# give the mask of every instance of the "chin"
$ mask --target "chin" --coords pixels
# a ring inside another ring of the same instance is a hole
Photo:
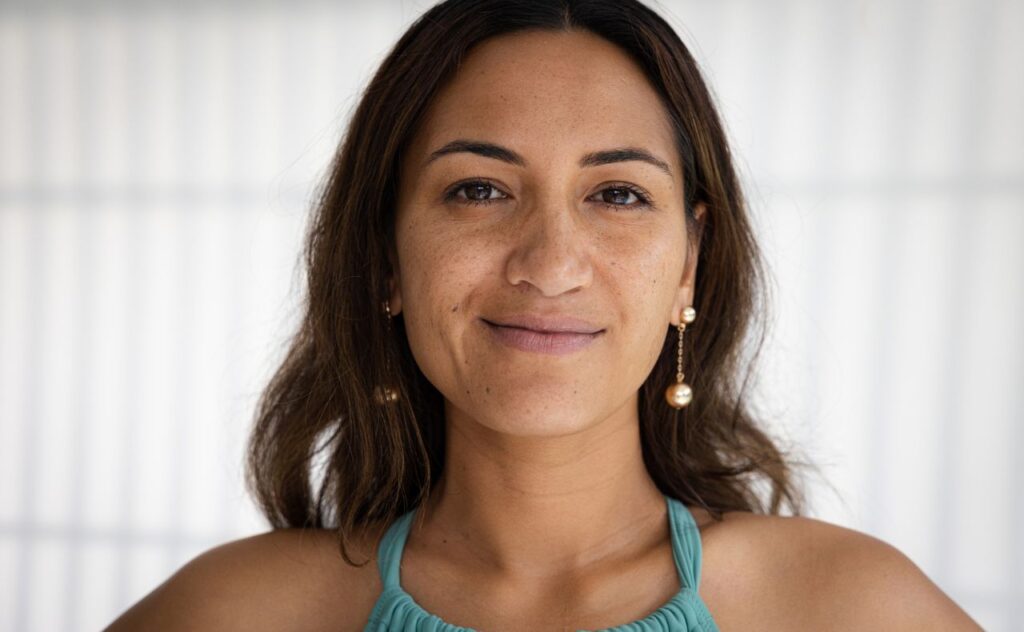
[[[446,405],[454,407],[458,419],[469,420],[492,431],[513,436],[532,437],[554,437],[574,434],[592,427],[613,413],[617,405],[598,395],[610,395],[614,385],[594,390],[593,381],[581,376],[546,377],[534,371],[505,368],[493,375],[487,366],[479,375],[450,383],[451,391],[459,394],[456,398],[446,397]]]
[[[523,437],[555,437],[575,434],[584,430],[593,424],[593,420],[577,416],[562,418],[552,418],[550,414],[534,409],[519,412],[505,408],[503,416],[499,419],[492,419],[485,417],[478,417],[480,423],[495,432],[512,436]]]

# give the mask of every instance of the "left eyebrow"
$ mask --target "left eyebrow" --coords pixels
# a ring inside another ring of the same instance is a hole
[[[617,162],[634,161],[646,162],[658,168],[671,177],[671,171],[668,164],[645,149],[633,147],[626,147],[589,153],[584,155],[579,162],[581,167],[598,166]]]
[[[503,161],[516,166],[525,167],[527,163],[523,157],[511,149],[489,142],[460,139],[446,144],[429,155],[424,166],[445,155],[463,152],[471,153]],[[579,164],[581,168],[598,166],[613,163],[631,161],[640,161],[653,165],[671,177],[671,170],[668,164],[643,148],[633,147],[624,147],[587,153],[580,159]]]

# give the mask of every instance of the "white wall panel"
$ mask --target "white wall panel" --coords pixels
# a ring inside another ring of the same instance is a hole
[[[255,403],[295,322],[302,274],[297,261],[309,203],[365,81],[401,32],[429,2],[140,4],[126,1],[76,3],[52,0],[0,4],[0,513],[0,630],[93,630],[103,626],[191,557],[214,544],[267,529],[242,487],[243,447]],[[696,54],[718,99],[772,272],[775,321],[763,359],[760,388],[770,430],[795,441],[827,479],[811,479],[812,515],[876,535],[902,550],[988,630],[1009,630],[1024,617],[1024,337],[1019,324],[1024,305],[1024,86],[1024,3],[1008,0],[662,1],[657,4]]]

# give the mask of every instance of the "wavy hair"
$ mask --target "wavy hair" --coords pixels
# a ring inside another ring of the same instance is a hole
[[[694,298],[699,318],[688,327],[684,370],[696,394],[690,406],[680,410],[667,406],[662,394],[675,375],[675,329],[669,326],[660,356],[638,395],[643,462],[662,493],[707,510],[718,521],[726,510],[778,514],[786,503],[795,515],[802,513],[802,492],[794,477],[796,462],[760,427],[746,394],[766,333],[767,291],[763,258],[754,236],[726,137],[711,95],[689,50],[661,16],[637,0],[448,0],[430,8],[409,27],[387,55],[362,93],[317,199],[304,242],[305,291],[300,323],[282,362],[260,396],[246,454],[246,485],[272,527],[337,528],[342,557],[354,566],[347,549],[353,535],[363,529],[383,531],[394,519],[425,500],[444,467],[445,425],[443,398],[415,364],[400,316],[389,326],[382,310],[391,271],[399,164],[429,103],[474,45],[495,36],[524,30],[589,31],[615,44],[638,63],[668,111],[684,173],[684,206],[688,228],[697,229],[694,205],[705,203]],[[375,399],[374,389],[383,383],[398,391],[399,399],[384,406]]]

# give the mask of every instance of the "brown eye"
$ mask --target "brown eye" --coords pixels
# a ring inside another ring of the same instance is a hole
[[[459,184],[451,189],[445,196],[445,201],[455,201],[475,205],[485,205],[504,198],[491,197],[491,192],[500,192],[497,188],[490,184],[484,181],[472,181]],[[465,192],[464,196],[459,196],[459,192]]]
[[[638,197],[633,192],[623,188],[608,188],[603,191],[604,195],[603,197],[605,202],[612,203],[616,205],[621,204],[632,204],[628,201],[630,196]],[[608,195],[609,191],[613,195]]]
[[[645,208],[650,206],[650,201],[644,192],[635,187],[627,185],[616,185],[606,188],[599,192],[602,197],[601,203],[608,207],[628,208]],[[631,197],[636,199],[636,202],[628,202]]]

